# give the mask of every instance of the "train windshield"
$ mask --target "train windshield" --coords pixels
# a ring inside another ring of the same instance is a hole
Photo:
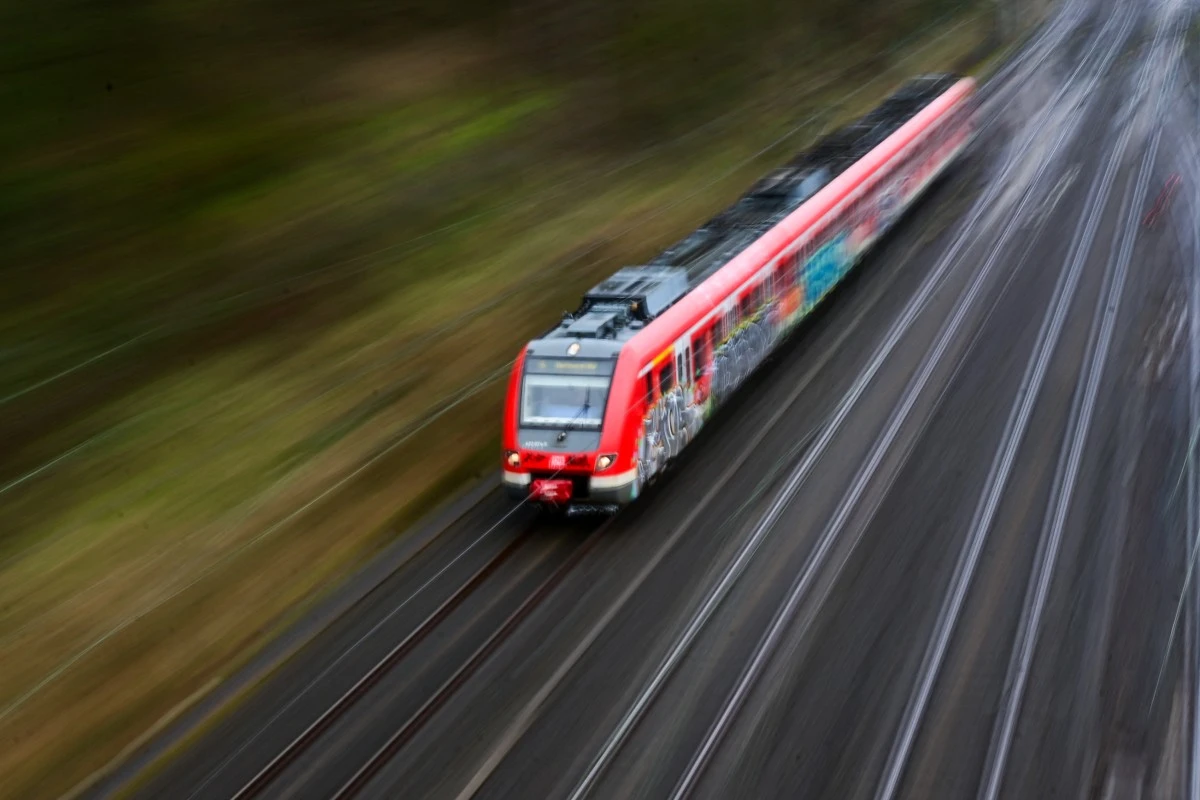
[[[597,429],[601,428],[610,381],[608,377],[577,375],[527,374],[524,382],[522,402],[522,424],[528,426],[547,426],[568,428]]]

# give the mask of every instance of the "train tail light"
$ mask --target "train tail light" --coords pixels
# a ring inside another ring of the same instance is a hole
[[[521,457],[519,453],[515,451],[507,451],[505,460],[508,466],[515,468],[520,466],[521,462]]]
[[[598,472],[606,470],[613,465],[616,458],[615,454],[605,454],[598,457],[595,463],[595,470]]]

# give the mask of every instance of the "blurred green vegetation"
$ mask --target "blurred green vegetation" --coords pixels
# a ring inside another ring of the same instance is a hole
[[[935,0],[746,0],[508,0],[291,2],[4,0],[0,18],[9,45],[0,51],[0,233],[6,249],[0,323],[0,678],[0,794],[14,797],[55,796],[98,768],[183,699],[237,663],[274,624],[345,573],[416,514],[493,460],[501,379],[478,386],[598,276],[647,256],[694,225],[835,120],[861,112],[914,72],[957,67],[989,41],[990,27],[973,5]]]

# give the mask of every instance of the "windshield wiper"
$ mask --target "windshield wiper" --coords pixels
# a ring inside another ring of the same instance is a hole
[[[591,387],[586,388],[584,401],[579,411],[564,427],[556,437],[557,441],[561,443],[565,440],[569,432],[575,429],[577,421],[586,413],[590,410],[590,399]]]

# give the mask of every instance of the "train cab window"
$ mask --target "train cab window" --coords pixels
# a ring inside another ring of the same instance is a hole
[[[574,375],[527,374],[523,381],[521,425],[537,427],[601,428],[609,386],[609,377]]]

